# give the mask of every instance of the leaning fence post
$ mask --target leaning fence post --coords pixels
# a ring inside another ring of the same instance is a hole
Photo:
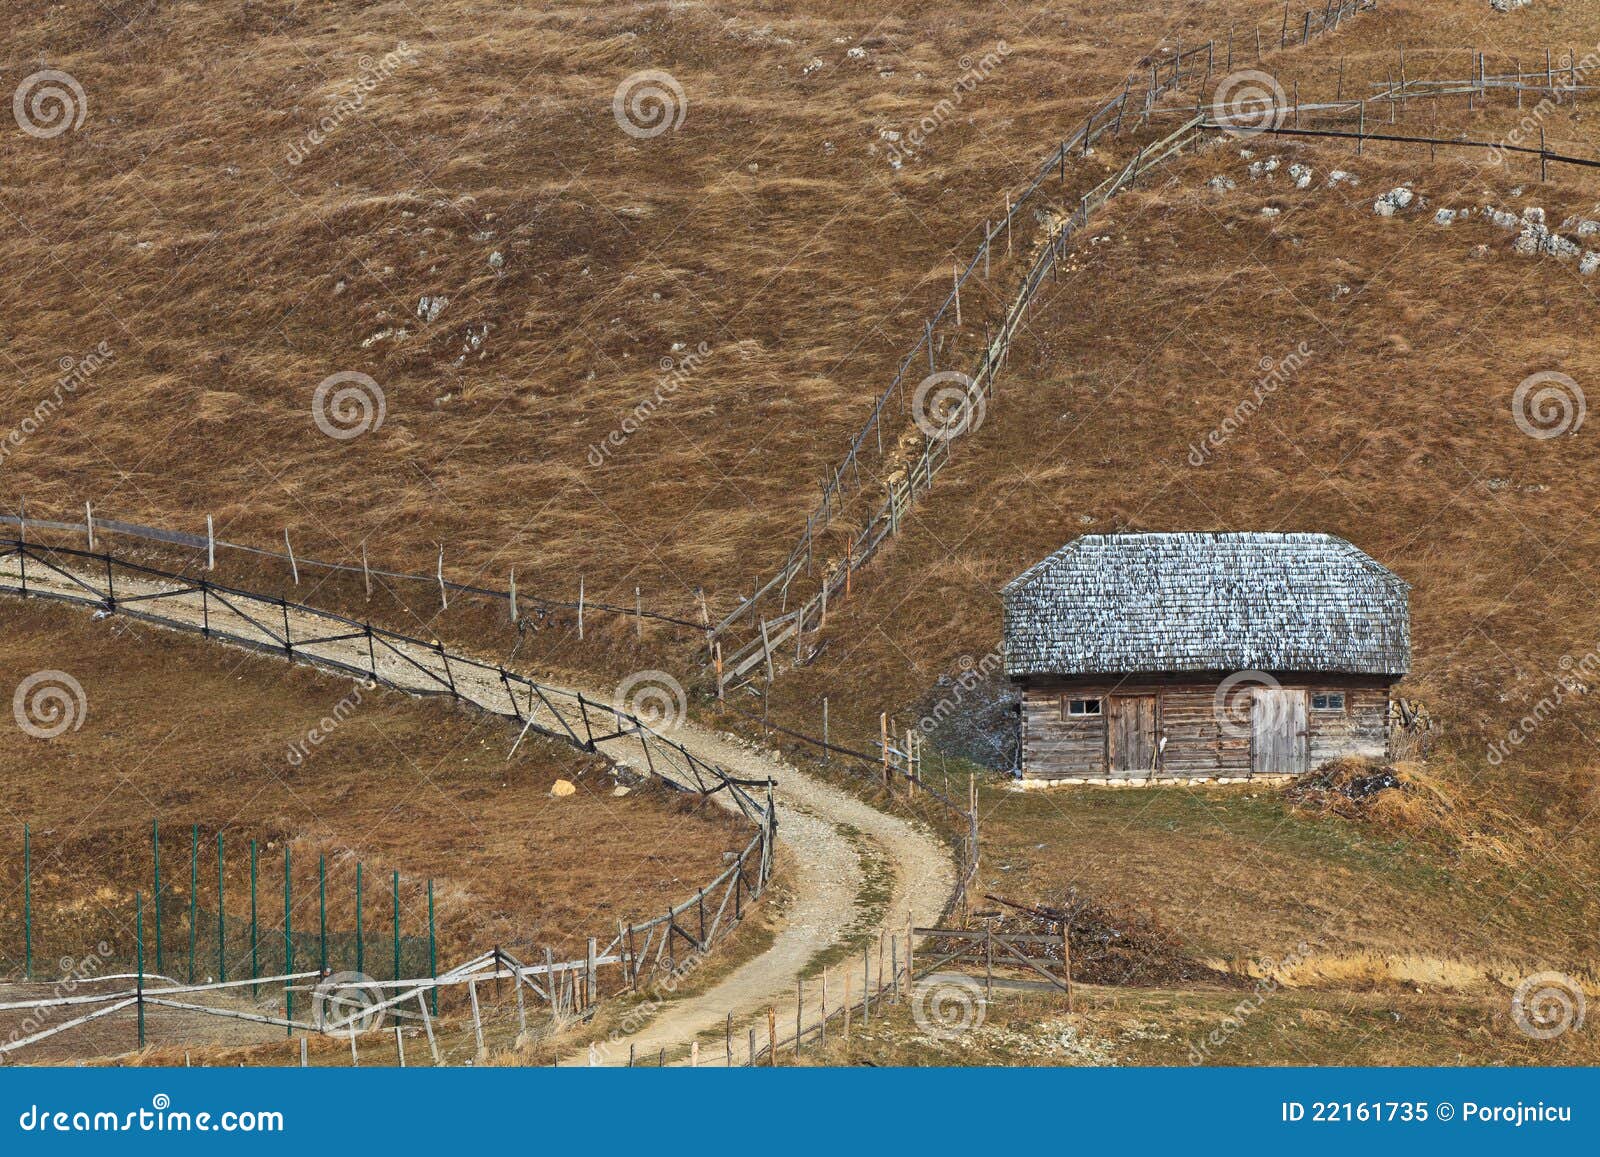
[[[364,583],[365,597],[370,600],[372,589],[371,577],[368,563],[367,550],[365,539],[361,544],[361,559]]]
[[[209,513],[206,517],[207,533],[207,571],[214,570],[215,560],[215,544],[213,518]]]
[[[25,942],[25,980],[31,980],[32,941],[31,924],[31,828],[26,822],[24,828],[24,920]],[[142,959],[142,938],[141,940],[141,961]],[[140,926],[142,930],[142,916]]]
[[[293,581],[296,586],[300,582],[297,563],[293,550],[288,528],[284,528],[284,538],[289,559],[291,566]]]
[[[515,624],[518,620],[518,610],[514,567],[510,569],[508,597],[511,621]]]
[[[434,881],[430,878],[427,885],[428,933],[429,967],[430,976],[436,978],[438,974],[434,897]],[[438,989],[436,984],[432,989],[433,1011],[437,1014],[437,1003]],[[521,977],[519,972],[519,987],[518,992],[519,1006],[522,998],[520,988]]]
[[[85,506],[85,523],[87,539],[87,549],[92,553],[95,547],[93,514],[92,503],[86,501]]]
[[[448,601],[447,590],[442,570],[443,556],[443,549],[442,544],[438,544],[436,575],[440,590],[442,610],[448,610]]]
[[[823,760],[824,764],[828,763],[830,759],[829,726],[829,702],[826,696],[822,699],[822,718]]]

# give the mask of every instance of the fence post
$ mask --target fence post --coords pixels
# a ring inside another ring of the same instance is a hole
[[[250,903],[251,921],[250,934],[251,956],[251,975],[253,981],[259,977],[257,904],[257,862],[258,850],[256,840],[252,839],[250,845]],[[259,985],[252,985],[252,997],[259,996]]]
[[[217,837],[217,901],[218,905],[217,924],[218,946],[218,982],[226,982],[226,945],[224,875],[225,851],[223,833],[219,830]]]
[[[161,929],[161,890],[159,860],[159,819],[152,819],[153,892],[155,908],[155,956],[157,973],[163,973]]]
[[[143,993],[144,968],[143,914],[142,893],[136,891],[136,967],[137,977],[136,998],[138,1045],[142,1051],[145,1043],[145,1027]]]
[[[209,513],[206,517],[207,533],[207,571],[214,570],[215,560],[215,544],[213,518]]]
[[[364,972],[365,963],[364,958],[364,945],[362,907],[362,898],[363,868],[361,862],[357,861],[355,868],[355,915],[356,961],[355,970],[359,973]]]
[[[192,985],[195,981],[196,926],[198,879],[198,823],[192,826],[191,869],[191,883],[189,913],[189,943],[188,982]]]
[[[293,973],[292,910],[292,891],[291,850],[289,844],[286,840],[284,850],[284,919],[285,977]],[[293,996],[292,981],[285,979],[285,1001],[286,1021],[293,1022]],[[293,1035],[292,1023],[286,1025],[286,1035]]]
[[[516,623],[518,619],[518,610],[514,567],[510,568],[508,598],[511,622]]]
[[[92,553],[95,547],[93,514],[92,503],[86,501],[85,506],[85,523],[87,538],[87,549]]]
[[[830,760],[829,727],[829,699],[824,695],[822,702],[823,761],[826,765]]]
[[[584,638],[584,623],[585,589],[583,576],[580,573],[577,609],[577,619],[578,637],[581,643]]]
[[[436,978],[438,974],[434,897],[434,882],[430,877],[427,887],[429,962],[430,976]],[[433,1011],[437,1015],[437,1005],[438,989],[436,984],[432,989]],[[521,976],[519,971],[518,984],[519,1013],[522,1001],[521,986]]]
[[[442,544],[438,544],[436,572],[441,598],[441,609],[448,611],[448,599],[446,586],[442,571],[443,555],[443,549]]]
[[[319,968],[325,975],[328,971],[327,940],[326,875],[326,854],[319,854]]]
[[[24,829],[24,920],[25,942],[25,980],[31,980],[32,941],[31,924],[31,827],[25,822]]]
[[[399,870],[394,870],[392,878],[393,917],[393,970],[392,979],[399,980],[401,975],[401,956],[400,929],[401,921],[399,887]]]
[[[293,581],[296,586],[300,582],[297,563],[290,540],[289,530],[285,526],[284,533],[284,538],[289,559],[291,566]]]

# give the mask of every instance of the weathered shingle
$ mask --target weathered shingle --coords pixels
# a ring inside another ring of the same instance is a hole
[[[1011,675],[1254,670],[1403,675],[1410,665],[1408,584],[1347,541],[1330,535],[1303,533],[1154,533],[1083,536],[1017,577],[1003,589],[1007,672]]]

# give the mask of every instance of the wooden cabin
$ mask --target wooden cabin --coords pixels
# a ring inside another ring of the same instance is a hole
[[[1343,538],[1311,533],[1143,533],[1079,537],[1004,587],[1006,672],[1019,687],[1021,704],[1020,776],[1025,783],[1229,782],[1291,776],[1340,756],[1388,757],[1390,688],[1410,667],[1408,584]]]

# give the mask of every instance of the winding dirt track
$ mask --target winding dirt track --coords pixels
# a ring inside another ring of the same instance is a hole
[[[771,754],[723,734],[687,722],[671,735],[699,758],[743,779],[777,779],[778,835],[789,871],[785,879],[791,896],[772,945],[701,993],[677,1000],[662,992],[659,1011],[641,1030],[584,1048],[569,1063],[624,1063],[630,1043],[641,1055],[683,1052],[696,1037],[721,1030],[730,1014],[736,1027],[765,1022],[769,1006],[788,1010],[791,1027],[798,979],[821,953],[861,935],[904,931],[908,922],[935,923],[954,888],[955,870],[948,848],[924,827],[874,809],[848,793],[796,770]],[[365,638],[332,638],[349,633],[348,623],[313,611],[286,611],[297,659],[315,666],[318,660],[377,670],[381,677],[402,690],[437,694],[446,678],[464,699],[497,714],[512,715],[511,691],[490,671],[462,664],[452,667],[438,651],[402,645],[370,652]],[[173,583],[117,576],[117,599],[165,595],[139,608],[196,629],[205,624],[280,650],[282,617],[269,621],[257,605],[229,604]],[[86,570],[45,568],[30,559],[25,580],[29,591],[84,600],[105,595],[105,579]],[[598,742],[605,754],[641,771],[638,745],[631,737]],[[21,560],[14,554],[0,560],[0,592],[16,594],[22,578]],[[891,875],[889,901],[871,904],[862,893],[871,876]],[[804,990],[807,1007],[816,1008],[821,981],[810,981]],[[592,701],[608,702],[610,697],[583,690]],[[732,807],[726,791],[713,797]],[[734,1058],[744,1056],[736,1036]]]

